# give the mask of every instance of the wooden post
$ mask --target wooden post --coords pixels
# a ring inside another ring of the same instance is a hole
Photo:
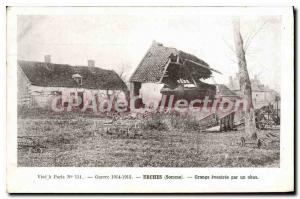
[[[223,131],[223,118],[220,118],[220,132]]]
[[[228,118],[230,117],[226,116],[224,117],[225,123],[225,131],[227,131],[229,126],[228,125]]]
[[[235,112],[232,112],[231,115],[231,120],[230,125],[231,123],[231,129],[235,128],[234,127],[234,120]]]

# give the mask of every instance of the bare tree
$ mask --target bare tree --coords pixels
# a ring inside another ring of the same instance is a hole
[[[118,75],[124,82],[125,84],[127,82],[127,78],[125,72],[126,70],[124,66],[123,65],[118,73]]]
[[[128,89],[129,87],[129,79],[126,72],[127,72],[128,68],[129,68],[129,64],[125,63],[123,63],[120,68],[120,69],[117,73],[119,77],[120,77],[127,87]],[[123,91],[125,95],[125,97],[128,101],[129,99],[129,90],[127,89],[125,90],[124,90],[121,92],[116,93],[116,97],[119,98],[119,96]]]
[[[245,131],[246,135],[250,137],[253,140],[257,140],[257,137],[255,121],[255,114],[253,105],[252,100],[252,95],[251,84],[247,68],[247,65],[243,40],[240,30],[240,22],[239,18],[233,18],[232,22],[233,28],[234,39],[235,49],[235,53],[238,61],[239,71],[239,81],[241,93],[241,96],[247,103],[245,114]]]
[[[130,64],[128,63],[122,63],[117,72],[117,73],[119,76],[128,87],[129,82],[128,71],[129,67],[130,69]]]

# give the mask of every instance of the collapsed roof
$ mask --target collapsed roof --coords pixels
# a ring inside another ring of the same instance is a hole
[[[130,78],[130,82],[134,82],[147,83],[151,82],[154,83],[169,83],[164,79],[167,78],[176,79],[176,81],[181,78],[188,80],[190,82],[195,83],[199,82],[199,79],[206,79],[212,76],[212,71],[219,72],[210,67],[206,62],[193,55],[177,49],[176,48],[166,47],[159,43],[153,42],[150,48],[139,64],[136,70]]]

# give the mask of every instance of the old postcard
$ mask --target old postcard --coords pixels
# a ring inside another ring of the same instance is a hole
[[[11,193],[209,193],[239,192],[294,192],[294,24],[293,7],[76,7],[7,7],[7,191]]]

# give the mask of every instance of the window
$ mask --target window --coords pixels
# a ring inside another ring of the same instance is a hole
[[[72,77],[77,83],[78,85],[82,85],[82,76],[78,74],[73,74]]]

